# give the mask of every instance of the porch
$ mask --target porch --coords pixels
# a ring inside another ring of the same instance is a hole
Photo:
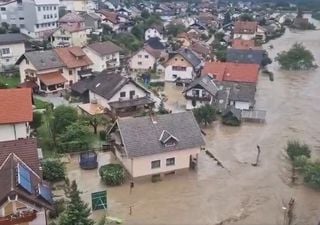
[[[67,80],[63,77],[59,71],[54,71],[56,72],[52,72],[43,74],[39,74],[37,75],[39,79],[38,78],[39,91],[41,91],[47,93],[51,93],[59,91],[65,89],[65,84]]]

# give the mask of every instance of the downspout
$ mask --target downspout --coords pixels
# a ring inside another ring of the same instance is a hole
[[[13,127],[15,140],[17,140],[16,129],[15,124],[13,124]]]

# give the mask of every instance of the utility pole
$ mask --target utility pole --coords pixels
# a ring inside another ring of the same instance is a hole
[[[256,160],[256,162],[251,164],[253,165],[251,166],[258,166],[259,161],[260,157],[261,150],[259,145],[257,145],[257,152],[258,150]]]

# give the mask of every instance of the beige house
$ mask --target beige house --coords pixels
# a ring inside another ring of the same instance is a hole
[[[0,178],[1,182],[0,191],[0,225],[12,225],[16,224],[25,225],[43,225],[47,224],[47,211],[53,209],[53,204],[51,188],[42,179],[42,173],[40,169],[39,155],[37,149],[37,144],[35,139],[20,139],[20,140],[0,142],[0,147],[1,151],[0,158]]]
[[[61,18],[59,20],[59,27],[50,35],[49,39],[51,43],[54,47],[64,47],[77,46],[82,47],[86,45],[87,43],[87,36],[86,31],[85,22],[84,18],[79,15],[75,12],[72,12],[67,14]]]
[[[24,41],[25,43],[25,38],[23,35],[14,33],[15,34],[0,34],[0,72],[11,68],[9,67],[14,66],[19,57],[25,53],[25,46]]]
[[[113,140],[115,149],[115,154],[119,160],[133,178],[137,178],[149,176],[156,177],[160,177],[167,174],[172,174],[181,170],[196,167],[198,162],[198,156],[201,146],[205,145],[200,129],[194,117],[192,112],[181,112],[183,113],[168,114],[148,117],[124,118],[118,119],[116,123],[109,132]]]
[[[21,88],[17,89],[0,89],[0,142],[2,141],[17,140],[23,138],[28,138],[30,134],[30,129],[29,122],[31,122],[33,117],[32,110],[32,100],[31,89],[27,88]]]

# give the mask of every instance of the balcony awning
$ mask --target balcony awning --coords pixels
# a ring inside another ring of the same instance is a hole
[[[123,101],[109,102],[110,107],[116,109],[126,108],[135,106],[146,105],[153,104],[154,102],[153,100],[147,97],[143,97],[145,98],[140,98],[127,100]]]
[[[45,84],[47,86],[58,84],[61,84],[66,82],[67,80],[63,77],[59,71],[54,71],[56,72],[52,72],[43,74],[38,74],[38,76],[41,82]]]

